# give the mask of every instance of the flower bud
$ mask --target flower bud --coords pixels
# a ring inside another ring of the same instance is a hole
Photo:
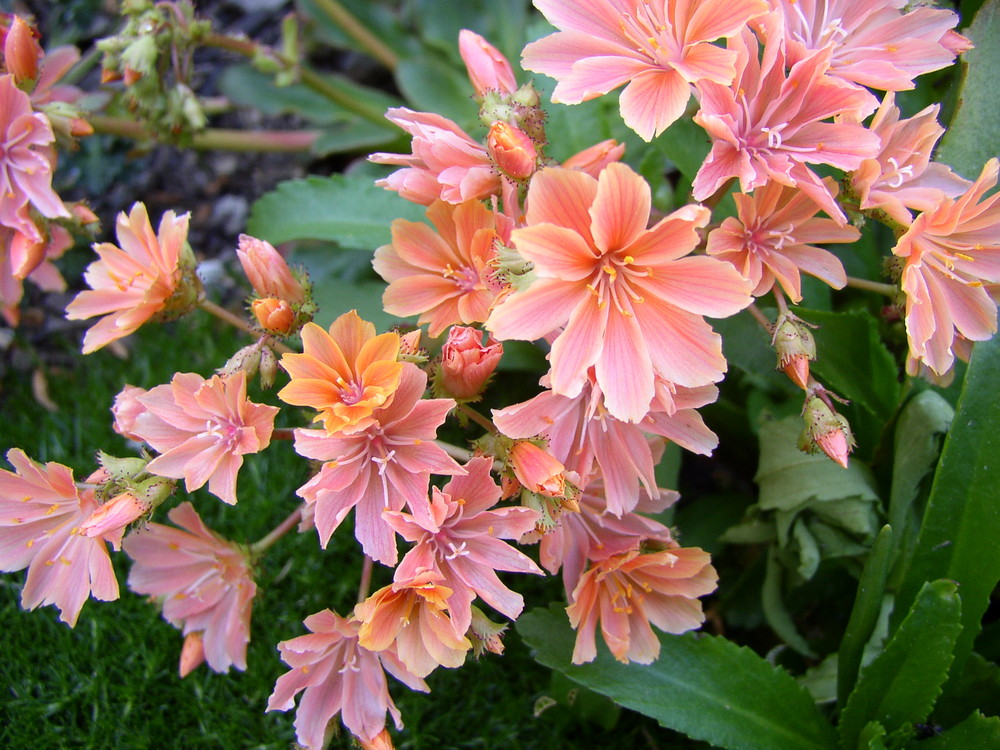
[[[271,297],[286,301],[290,304],[302,304],[305,300],[305,291],[283,258],[271,244],[244,234],[239,237],[237,253],[243,269],[255,292],[261,297]]]
[[[529,441],[517,441],[509,451],[507,461],[518,481],[530,491],[549,497],[563,497],[566,493],[565,468],[563,464],[541,447]]]
[[[17,86],[33,82],[38,78],[39,62],[43,55],[42,50],[35,37],[34,33],[28,24],[18,16],[14,16],[13,21],[7,32],[4,44],[4,64],[6,71],[12,75]]]
[[[849,454],[856,445],[848,421],[818,396],[814,394],[807,397],[803,413],[805,425],[799,439],[799,449],[809,453],[824,452],[829,458],[844,468],[847,468]]]
[[[122,492],[96,509],[80,527],[80,532],[89,537],[98,537],[124,528],[140,518],[151,510],[151,505],[146,501],[129,492]]]
[[[474,328],[459,326],[452,326],[443,347],[435,381],[435,388],[443,394],[459,400],[472,400],[478,398],[495,370],[503,354],[503,345],[495,340],[491,335],[487,335],[486,343],[482,344],[482,332]]]
[[[369,740],[358,737],[355,738],[361,750],[394,750],[394,746],[387,728],[383,728],[379,733]]]
[[[260,354],[260,361],[259,365],[260,383],[261,388],[265,390],[269,389],[273,386],[279,368],[277,359],[271,349],[267,347],[262,347]]]
[[[251,381],[258,373],[261,357],[261,347],[259,342],[243,347],[231,356],[224,366],[217,371],[220,376],[227,378],[239,372],[245,372],[247,382]]]
[[[142,442],[142,438],[133,433],[135,421],[138,416],[146,411],[146,407],[137,399],[146,393],[145,389],[127,384],[122,391],[116,395],[111,409],[114,417],[113,429],[119,434],[128,439],[138,442]]]
[[[776,322],[771,343],[777,354],[777,369],[782,371],[797,385],[805,391],[809,380],[809,362],[816,359],[816,350],[814,338],[807,324],[790,313],[779,315]]]
[[[488,619],[478,607],[471,606],[472,616],[470,629],[467,635],[472,644],[474,654],[477,658],[485,651],[489,651],[500,656],[505,649],[501,636],[507,630],[507,625],[495,623]]]
[[[459,52],[467,68],[468,74],[476,92],[476,96],[480,98],[488,91],[492,90],[511,95],[518,88],[512,67],[503,54],[481,36],[471,31],[463,29],[459,35]]]
[[[206,660],[203,641],[203,635],[202,631],[194,631],[186,634],[181,652],[179,664],[179,674],[182,679],[189,674]]]
[[[284,300],[270,297],[253,300],[251,308],[258,322],[267,333],[279,336],[286,336],[293,332],[295,325],[295,314],[288,302]]]
[[[491,125],[487,139],[487,150],[499,169],[509,177],[517,181],[526,180],[534,173],[537,162],[537,151],[531,138],[523,131],[507,122],[497,121]]]

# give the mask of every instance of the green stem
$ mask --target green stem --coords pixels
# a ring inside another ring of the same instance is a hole
[[[466,404],[460,403],[456,405],[456,410],[492,434],[498,434],[496,426],[488,419],[477,411]]]
[[[197,305],[203,310],[217,318],[256,338],[260,339],[260,331],[254,329],[246,319],[237,315],[209,300],[202,298]],[[276,352],[285,353],[294,353],[295,350],[280,342],[274,340],[269,337],[263,337],[268,339],[265,343]]]
[[[208,129],[193,136],[192,147],[201,150],[225,150],[243,152],[295,153],[309,151],[320,133],[313,131],[245,131],[222,129]],[[141,122],[99,115],[92,115],[87,118],[96,133],[100,133],[125,137],[138,141],[155,140],[155,135],[147,129]]]
[[[373,559],[369,556],[365,554],[358,594],[358,603],[364,602],[368,595],[370,587],[373,568]]]
[[[895,285],[872,281],[854,277],[847,277],[847,286],[853,288],[879,293],[892,299],[895,299],[898,293],[898,289]]]
[[[297,508],[273,530],[260,540],[250,545],[250,550],[251,554],[254,558],[258,558],[264,554],[274,543],[292,529],[300,520],[304,504]]]
[[[399,62],[399,56],[367,28],[340,3],[336,0],[314,0],[315,5],[332,21],[360,45],[367,53],[387,67],[390,71],[394,71]]]
[[[746,309],[749,314],[756,320],[769,336],[773,336],[773,324],[760,310],[756,305],[752,303]]]
[[[440,440],[436,440],[435,443],[451,457],[462,462],[468,462],[474,455],[471,451]]]

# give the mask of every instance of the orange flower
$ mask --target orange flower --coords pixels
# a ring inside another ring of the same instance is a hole
[[[390,399],[399,385],[403,364],[397,361],[400,345],[399,336],[393,332],[375,336],[374,324],[362,320],[353,309],[332,323],[328,333],[316,324],[309,323],[302,329],[303,354],[284,354],[280,364],[291,376],[291,382],[277,394],[288,404],[316,408],[320,413],[313,421],[322,421],[328,433],[359,431],[373,422],[372,412]]]

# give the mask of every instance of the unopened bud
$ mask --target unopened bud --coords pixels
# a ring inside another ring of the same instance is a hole
[[[136,418],[147,410],[145,405],[138,398],[148,392],[142,388],[130,385],[126,385],[121,392],[116,395],[111,409],[114,417],[113,429],[119,434],[137,442],[142,442],[142,438],[134,434],[134,427]]]
[[[500,655],[504,652],[504,646],[501,635],[508,629],[506,625],[492,622],[477,606],[471,606],[472,616],[470,629],[467,635],[472,644],[474,655],[478,658],[485,651]]]
[[[270,297],[253,300],[251,308],[258,322],[267,333],[283,337],[288,335],[292,332],[295,322],[295,314],[290,304],[283,300]]]
[[[529,441],[516,441],[508,454],[507,461],[518,481],[530,491],[549,497],[562,497],[566,494],[565,468],[562,463],[544,449]]]
[[[82,203],[76,203],[69,206],[72,213],[82,225],[86,225],[99,222],[99,218],[89,207]]]
[[[777,355],[777,368],[785,373],[796,384],[805,391],[809,380],[809,362],[816,359],[816,350],[814,338],[805,322],[790,314],[783,314],[777,319],[772,337],[772,345]]]
[[[254,290],[261,297],[272,297],[283,300],[291,304],[300,304],[305,301],[306,295],[302,284],[298,281],[280,253],[268,242],[244,234],[239,237],[237,254],[244,271]]]
[[[179,674],[182,679],[206,661],[204,648],[202,631],[194,631],[186,635],[184,641],[181,652],[179,664]]]
[[[523,131],[507,122],[497,121],[492,124],[487,139],[487,150],[501,171],[511,178],[518,181],[526,180],[534,173],[537,163],[537,151],[531,138]]]
[[[121,54],[121,59],[124,70],[125,85],[132,85],[144,75],[151,74],[155,71],[156,62],[159,54],[155,37],[151,35],[144,35],[129,43]]]
[[[260,354],[259,372],[261,388],[265,390],[270,389],[273,385],[279,369],[278,361],[271,349],[267,347],[262,347]]]
[[[799,439],[799,449],[809,453],[824,452],[829,458],[845,469],[848,464],[848,455],[856,445],[849,424],[845,418],[830,407],[823,399],[816,395],[807,396],[803,414],[805,425]]]
[[[232,355],[223,367],[218,370],[218,374],[225,379],[239,372],[245,372],[247,382],[257,375],[260,363],[262,348],[258,342],[242,348]]]
[[[505,94],[512,94],[518,88],[512,67],[504,55],[481,36],[469,30],[461,30],[459,36],[459,51],[476,92],[476,96],[481,98],[487,91],[495,91]]]
[[[43,53],[30,26],[18,16],[14,16],[13,21],[7,32],[4,44],[4,64],[6,71],[12,75],[17,86],[33,82],[38,78],[39,62]]]
[[[383,728],[379,733],[369,740],[366,740],[359,737],[355,739],[362,750],[394,750],[394,746],[387,728]]]
[[[151,510],[151,505],[146,501],[129,492],[123,492],[97,508],[81,526],[80,530],[85,536],[96,537],[123,529],[140,518]]]
[[[503,354],[503,345],[488,334],[486,344],[482,343],[482,332],[473,328],[461,326],[452,326],[442,350],[441,358],[434,387],[442,394],[460,400],[472,400],[479,397],[496,368]]]

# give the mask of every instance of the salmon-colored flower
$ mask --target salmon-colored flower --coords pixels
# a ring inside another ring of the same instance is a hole
[[[417,112],[404,108],[390,108],[385,117],[412,135],[412,154],[374,153],[368,159],[373,162],[404,167],[375,184],[400,193],[403,198],[422,205],[429,205],[439,199],[456,204],[471,200],[481,200],[501,193],[501,177],[483,145],[474,140],[455,123],[437,114]]]
[[[494,507],[500,498],[500,489],[490,476],[491,460],[479,456],[467,463],[467,475],[454,477],[442,490],[433,489],[429,515],[424,517],[394,512],[384,513],[385,521],[406,540],[415,544],[400,563],[395,574],[397,580],[410,580],[425,570],[436,570],[444,576],[442,583],[453,591],[448,600],[452,617],[463,634],[468,628],[472,618],[471,604],[476,595],[502,613],[513,619],[523,610],[523,599],[500,581],[496,571],[542,574],[541,570],[526,556],[501,540],[519,538],[534,527],[538,513],[525,507]]]
[[[651,3],[646,0],[587,0],[571,3],[560,0],[535,0],[535,5],[559,31],[525,47],[522,66],[557,79],[552,101],[573,104],[595,98],[627,83],[619,104],[624,122],[647,141],[660,134],[683,113],[691,94],[691,84],[706,79],[727,86],[734,76],[734,55],[710,42],[738,34],[749,20],[769,11],[765,0],[663,0]]]
[[[303,693],[296,714],[295,725],[297,742],[308,750],[321,750],[325,747],[329,723],[338,713],[349,731],[364,742],[373,742],[385,729],[386,710],[392,716],[397,730],[403,727],[399,712],[389,695],[385,673],[388,672],[414,690],[429,692],[426,683],[407,669],[391,648],[374,653],[358,644],[358,622],[345,620],[328,609],[305,618],[304,623],[311,633],[278,643],[278,648],[290,671],[279,677],[269,700],[267,710],[287,711],[293,707],[295,695]]]
[[[66,283],[53,261],[61,256],[73,243],[71,235],[61,226],[49,224],[49,239],[37,239],[37,235],[28,235],[0,226],[0,313],[10,326],[16,326],[21,318],[18,306],[23,294],[23,279],[28,279],[45,291],[65,291]]]
[[[33,110],[28,94],[18,89],[11,74],[0,75],[0,224],[30,237],[37,241],[43,239],[29,214],[29,208],[33,208],[46,218],[70,217],[69,212],[51,185],[55,154],[52,145],[54,136],[50,122],[46,116]]]
[[[602,170],[610,164],[621,160],[625,150],[625,145],[617,143],[613,138],[600,142],[577,153],[565,160],[561,165],[565,168],[578,170],[588,174],[596,179]]]
[[[291,304],[301,304],[305,299],[305,292],[303,286],[295,277],[284,259],[270,243],[241,233],[238,241],[237,254],[246,275],[257,295],[263,298],[273,297]]]
[[[766,294],[776,282],[795,303],[801,300],[801,272],[807,273],[838,289],[846,285],[846,275],[839,258],[814,244],[853,243],[861,234],[854,226],[840,226],[835,220],[815,217],[821,208],[805,193],[777,182],[769,182],[754,191],[752,195],[734,194],[739,216],[726,218],[720,227],[709,234],[706,254],[731,262],[752,285],[754,297]],[[832,195],[837,195],[837,188],[832,179],[828,178],[823,182]]]
[[[422,570],[412,578],[402,580],[398,575],[396,581],[374,593],[363,602],[355,606],[355,617],[361,622],[358,632],[359,644],[371,651],[381,651],[394,646],[399,659],[411,673],[422,678],[438,667],[456,668],[464,663],[466,654],[472,645],[463,628],[456,623],[450,609],[449,598],[452,592],[443,582],[443,575],[433,570]]]
[[[67,307],[67,319],[81,320],[104,315],[86,334],[83,343],[83,353],[91,353],[113,341],[129,335],[150,319],[169,319],[192,309],[201,291],[194,274],[194,258],[186,244],[189,214],[177,216],[170,210],[161,219],[158,234],[154,234],[144,204],[136,203],[128,214],[120,213],[115,227],[121,248],[109,243],[94,244],[94,249],[101,259],[90,264],[84,276],[91,289],[81,292]]]
[[[588,370],[593,367],[608,411],[619,420],[638,422],[648,413],[657,377],[685,386],[699,386],[722,379],[725,366],[720,340],[702,316],[728,317],[750,303],[747,285],[732,266],[708,257],[686,257],[699,242],[698,229],[706,225],[710,213],[703,206],[685,206],[646,230],[651,202],[649,185],[625,164],[610,164],[597,180],[581,172],[556,168],[544,169],[533,178],[528,193],[527,226],[511,232],[518,253],[532,263],[536,280],[523,291],[514,291],[495,307],[486,325],[498,339],[534,340],[557,331],[550,354],[552,391],[571,398],[578,395],[588,380]]]
[[[150,474],[184,480],[189,492],[202,487],[207,481],[209,491],[228,504],[235,504],[237,477],[244,455],[261,451],[269,445],[274,421],[279,408],[252,402],[246,397],[246,374],[241,371],[227,379],[216,375],[207,381],[196,373],[177,373],[168,384],[158,386],[142,395],[134,396],[146,410],[134,418],[131,431],[161,454],[145,467]]]
[[[495,245],[499,238],[496,216],[479,201],[466,201],[455,206],[437,200],[426,211],[437,232],[423,223],[398,219],[392,222],[392,243],[376,249],[373,264],[375,269],[389,284],[382,298],[387,313],[403,317],[420,314],[419,323],[428,324],[430,336],[437,336],[451,324],[468,324],[485,321],[496,295],[488,286],[489,266],[496,254]]]
[[[793,64],[815,50],[828,48],[832,50],[829,74],[862,86],[894,91],[914,88],[913,78],[952,65],[956,54],[972,47],[966,38],[950,30],[958,23],[958,16],[951,10],[922,7],[900,0],[771,0],[772,6],[781,11],[784,18],[784,38],[790,54],[789,64]]]
[[[151,523],[126,537],[123,546],[133,563],[128,579],[128,586],[137,593],[156,597],[161,601],[163,617],[186,635],[200,632],[205,659],[215,672],[227,672],[232,665],[241,670],[246,670],[246,649],[249,641],[252,603],[257,589],[245,548],[224,539],[209,529],[189,502],[183,502],[168,513],[168,518],[180,528]]]
[[[600,622],[602,636],[617,661],[649,664],[659,656],[660,644],[649,624],[669,633],[677,634],[699,627],[705,618],[698,598],[715,590],[718,578],[708,553],[698,548],[674,548],[658,552],[645,554],[635,550],[608,557],[596,563],[582,575],[573,593],[572,603],[567,609],[571,624],[578,632],[571,662],[578,664],[592,661],[596,655],[595,632]]]
[[[414,365],[407,363],[402,372],[398,389],[390,402],[372,411],[370,423],[365,429],[331,434],[323,430],[296,429],[295,448],[300,455],[325,462],[319,472],[297,492],[315,512],[315,523],[322,547],[351,510],[356,507],[355,534],[366,554],[387,565],[394,565],[398,559],[393,530],[382,518],[385,510],[399,511],[406,505],[420,517],[428,515],[427,491],[431,474],[460,474],[464,470],[434,442],[438,428],[454,405],[452,399],[422,399],[427,380],[426,374]]]
[[[93,491],[77,489],[71,468],[52,462],[42,465],[31,460],[19,449],[11,449],[6,455],[15,472],[0,470],[0,571],[11,572],[27,568],[28,573],[21,597],[21,607],[30,610],[44,604],[54,604],[60,611],[60,619],[73,628],[83,605],[90,596],[106,601],[118,599],[119,591],[106,543],[118,544],[121,535],[88,537],[79,528],[98,507]]]
[[[998,159],[988,161],[975,183],[957,199],[943,198],[936,207],[920,214],[892,250],[894,254],[904,260],[900,286],[906,295],[905,321],[911,355],[925,364],[939,375],[944,375],[954,364],[956,338],[958,334],[971,341],[989,340],[997,331],[997,303],[983,283],[1000,284],[1000,193],[983,197],[998,181]]]
[[[946,165],[930,161],[931,153],[945,130],[936,122],[940,105],[929,106],[911,118],[901,119],[899,110],[895,105],[894,93],[889,92],[869,125],[869,129],[881,138],[881,149],[876,157],[864,160],[850,176],[851,187],[858,197],[861,209],[879,209],[904,226],[909,226],[913,219],[910,209],[920,211],[933,209],[944,196],[954,199],[972,184],[955,174]]]
[[[698,86],[701,108],[694,120],[712,136],[713,148],[693,181],[693,196],[700,201],[709,197],[731,178],[739,178],[742,192],[749,192],[772,180],[801,190],[842,225],[847,219],[819,176],[807,165],[826,164],[845,170],[855,170],[865,158],[875,157],[879,149],[879,137],[853,122],[822,122],[836,115],[850,113],[860,120],[875,110],[876,100],[866,91],[827,76],[830,49],[822,49],[788,67],[784,43],[780,36],[770,35],[761,56],[758,42],[748,29],[728,42],[736,54],[737,75],[731,86],[703,80]],[[772,26],[781,22],[772,14],[767,23]]]
[[[527,440],[520,440],[515,442],[508,453],[507,461],[519,483],[530,491],[550,497],[562,497],[566,491],[565,466],[544,448]]]
[[[482,97],[488,92],[496,92],[502,94],[513,94],[518,87],[512,67],[504,55],[481,36],[464,28],[459,33],[458,41],[459,51],[477,96]]]
[[[278,397],[289,404],[314,408],[320,412],[313,421],[322,421],[327,432],[349,432],[363,429],[372,423],[372,411],[389,401],[398,386],[403,363],[397,361],[400,345],[399,336],[393,332],[375,336],[375,325],[361,319],[353,309],[336,319],[327,332],[314,323],[307,323],[302,330],[303,353],[290,353],[282,355],[281,364],[291,377],[291,382],[278,392]]]
[[[435,380],[436,391],[457,399],[470,400],[478,398],[483,391],[494,372],[503,354],[503,345],[488,334],[485,345],[482,341],[482,332],[477,329],[460,326],[453,326],[442,349],[440,362]]]

